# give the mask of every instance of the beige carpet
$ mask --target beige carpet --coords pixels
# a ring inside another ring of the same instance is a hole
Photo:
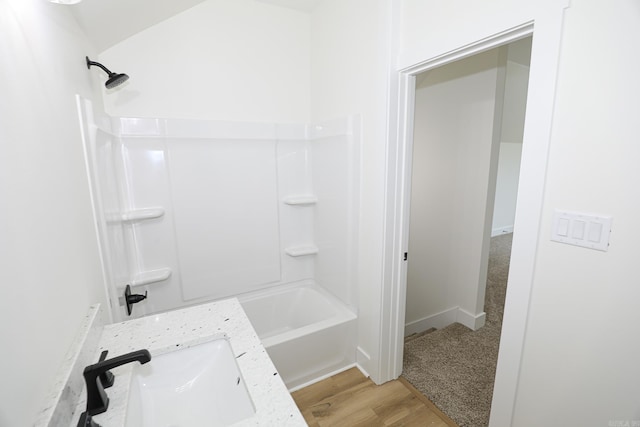
[[[483,427],[488,425],[502,321],[512,237],[512,233],[493,237],[491,241],[488,276],[485,300],[486,323],[484,327],[475,332],[460,324],[456,323],[414,339],[408,340],[405,345],[403,376],[434,403],[441,410],[461,427]]]

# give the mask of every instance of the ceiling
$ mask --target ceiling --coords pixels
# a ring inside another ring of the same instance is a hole
[[[85,0],[78,4],[70,6],[78,22],[99,52],[103,51],[112,46],[139,32],[201,3],[208,0]],[[253,0],[260,2],[293,9],[308,13],[322,0]]]

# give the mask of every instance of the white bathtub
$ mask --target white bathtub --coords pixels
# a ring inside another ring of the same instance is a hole
[[[254,293],[242,295],[238,297],[243,308],[288,388],[292,391],[355,365],[356,345],[356,315],[344,304],[322,288],[310,281],[291,285],[286,285]]]

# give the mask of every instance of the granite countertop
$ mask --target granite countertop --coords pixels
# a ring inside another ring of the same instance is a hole
[[[255,415],[251,417],[233,424],[233,426],[303,426],[307,425],[250,323],[237,299],[233,298],[105,326],[102,332],[94,360],[97,361],[101,352],[105,349],[109,351],[107,358],[112,358],[135,350],[146,349],[150,351],[153,364],[153,356],[192,346],[223,337],[228,339],[256,410]],[[115,376],[115,384],[106,390],[110,400],[108,411],[92,418],[103,427],[122,427],[125,421],[126,407],[133,364],[127,364],[112,370]],[[75,427],[80,414],[85,410],[87,396],[83,393],[78,404],[71,427]]]

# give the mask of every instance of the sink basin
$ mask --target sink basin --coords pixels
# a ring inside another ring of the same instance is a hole
[[[255,410],[227,338],[213,341],[155,356],[145,365],[134,365],[126,419],[126,427],[171,427],[205,425],[210,426],[225,426],[252,416]]]

